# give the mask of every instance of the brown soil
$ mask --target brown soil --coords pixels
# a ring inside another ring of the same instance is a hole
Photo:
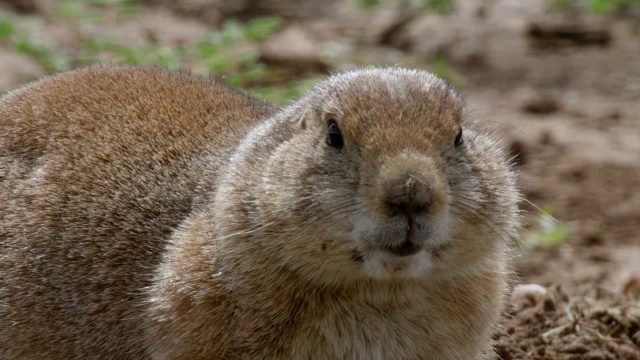
[[[622,296],[600,291],[593,291],[579,295],[569,295],[558,286],[554,286],[546,295],[537,298],[533,296],[520,298],[515,308],[505,313],[501,331],[496,333],[496,351],[503,360],[529,359],[606,360],[631,360],[638,359],[638,348],[640,344],[640,304],[633,300],[633,295],[627,294]]]
[[[274,58],[274,49],[279,63],[311,70],[326,66],[336,69],[367,64],[397,64],[427,68],[437,57],[445,57],[464,81],[460,84],[469,101],[468,117],[488,121],[505,140],[505,144],[517,157],[522,189],[528,201],[522,205],[529,221],[523,241],[524,254],[516,263],[518,283],[542,285],[548,289],[546,295],[527,294],[515,297],[495,335],[498,352],[503,359],[640,359],[640,156],[640,33],[637,7],[625,13],[596,17],[575,9],[561,13],[548,11],[547,1],[472,0],[459,2],[458,11],[448,18],[422,12],[408,12],[388,4],[369,11],[355,10],[350,6],[333,5],[331,12],[290,8],[294,2],[280,1],[289,11],[285,14],[290,27],[282,33],[292,51],[275,43],[263,47],[265,59]],[[150,29],[166,44],[192,42],[232,10],[213,8],[210,1],[192,1],[191,6],[203,5],[207,10],[166,8],[167,1],[145,1],[156,6],[144,9],[136,18],[86,29],[87,34],[102,33],[139,42]],[[44,73],[35,62],[0,42],[0,64],[11,71],[0,71],[0,89],[11,89]],[[537,231],[538,206],[547,210],[568,229],[568,237],[559,245],[533,247],[531,240]],[[55,40],[67,51],[73,51],[72,39],[79,32],[60,23],[46,22],[37,28],[43,39]],[[0,11],[41,11],[50,1],[14,1],[0,1]],[[279,12],[278,0],[268,0],[260,8],[262,13]],[[235,7],[232,13],[242,17],[254,15]],[[330,51],[332,58],[319,58]],[[11,10],[7,3],[20,4]],[[309,49],[309,43],[321,49]]]

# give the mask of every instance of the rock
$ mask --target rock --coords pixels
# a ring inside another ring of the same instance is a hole
[[[596,27],[586,24],[546,24],[532,23],[527,30],[527,35],[532,46],[538,48],[555,48],[571,46],[597,46],[604,47],[610,44],[612,36],[608,29]]]
[[[520,96],[521,108],[523,112],[539,115],[548,115],[557,112],[561,107],[557,98],[548,94],[544,94],[534,90],[527,90],[521,92]]]
[[[197,18],[211,25],[220,25],[224,19],[232,17],[242,20],[246,20],[258,16],[265,16],[269,15],[280,16],[291,19],[315,19],[321,16],[329,16],[334,12],[335,8],[336,0],[317,1],[309,1],[301,2],[294,0],[182,0],[178,1],[172,0],[139,0],[142,4],[168,8],[177,13],[183,15]]]
[[[536,284],[519,284],[514,287],[512,291],[511,298],[511,302],[515,309],[517,310],[528,307],[533,307],[545,298],[547,291],[546,287]]]
[[[260,60],[268,64],[285,66],[294,68],[299,72],[326,72],[329,67],[320,58],[322,47],[321,42],[314,37],[304,28],[295,24],[293,24],[268,39],[260,46]]]
[[[57,4],[57,0],[4,0],[0,2],[0,6],[4,5],[11,10],[21,14],[45,13],[49,10],[54,8]]]

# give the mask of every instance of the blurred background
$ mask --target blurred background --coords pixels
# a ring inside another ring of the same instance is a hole
[[[235,87],[241,87],[263,98],[283,105],[332,72],[370,65],[397,65],[426,69],[448,80],[463,92],[468,101],[467,117],[489,122],[515,160],[526,201],[521,205],[528,223],[514,254],[517,273],[513,283],[538,284],[543,288],[518,288],[496,336],[498,354],[505,359],[640,359],[640,99],[640,0],[305,0],[0,0],[0,93],[6,92],[40,77],[96,63],[149,64],[211,76]]]

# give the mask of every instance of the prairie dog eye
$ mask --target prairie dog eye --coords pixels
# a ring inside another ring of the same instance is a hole
[[[331,119],[328,124],[328,131],[327,135],[326,142],[329,146],[339,149],[343,148],[344,144],[344,140],[340,130],[336,121]]]
[[[461,127],[454,141],[454,146],[457,147],[461,146],[464,142],[463,138],[463,134],[462,127]]]

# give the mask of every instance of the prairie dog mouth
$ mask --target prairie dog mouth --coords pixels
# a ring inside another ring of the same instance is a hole
[[[400,244],[376,248],[372,247],[362,251],[354,250],[352,260],[361,265],[364,271],[373,278],[382,279],[405,278],[418,278],[426,276],[433,268],[438,261],[442,258],[442,254],[450,248],[452,244],[448,242],[433,246],[414,242],[406,241]]]
[[[415,232],[420,230],[421,226],[417,224],[412,216],[407,216],[407,224],[406,228],[403,242],[383,245],[383,250],[391,254],[401,257],[415,254],[419,251],[424,247],[424,242],[416,239]]]
[[[363,268],[366,273],[373,278],[381,279],[404,278],[416,278],[424,276],[433,266],[434,255],[431,253],[422,249],[410,255],[399,256],[383,251],[376,251],[364,256]]]
[[[424,248],[423,244],[418,243],[408,238],[403,242],[396,245],[388,245],[382,248],[383,250],[391,254],[395,255],[399,257],[403,257],[415,254]]]
[[[414,278],[423,276],[428,273],[443,252],[451,245],[445,232],[441,230],[442,225],[447,223],[439,222],[426,224],[422,221],[413,221],[406,223],[397,222],[389,224],[382,224],[366,216],[361,216],[355,223],[351,235],[356,246],[351,259],[360,265],[368,275],[374,278]]]

